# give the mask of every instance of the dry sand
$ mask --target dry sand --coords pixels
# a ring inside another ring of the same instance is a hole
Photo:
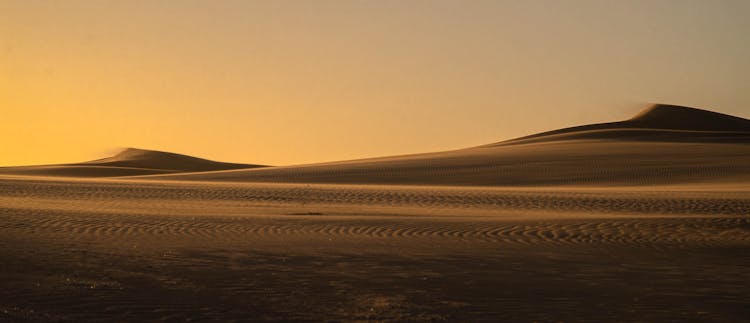
[[[223,164],[160,152],[131,150],[109,159],[79,164],[1,169],[0,181],[0,321],[493,321],[687,321],[746,322],[750,314],[750,151],[744,119],[668,106],[658,106],[628,121],[566,129],[496,144],[455,151],[292,167],[225,170],[245,165]]]
[[[747,190],[701,191],[701,187],[653,190],[647,188],[569,189],[535,189],[279,184],[223,184],[176,182],[95,180],[58,180],[25,178],[0,180],[0,248],[2,284],[0,291],[0,321],[61,321],[226,320],[529,321],[745,321],[750,315],[750,194]]]

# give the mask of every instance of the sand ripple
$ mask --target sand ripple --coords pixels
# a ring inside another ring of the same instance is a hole
[[[595,244],[650,245],[712,245],[745,244],[750,242],[750,217],[726,217],[708,218],[704,217],[682,218],[566,220],[542,221],[502,221],[482,220],[470,222],[414,219],[408,220],[372,219],[267,219],[232,217],[198,217],[86,214],[68,212],[2,208],[1,213],[0,230],[10,230],[40,235],[49,234],[59,234],[79,239],[94,239],[98,241],[129,241],[133,238],[144,238],[173,240],[180,239],[232,242],[283,239],[302,239],[312,241],[334,240],[340,242],[379,239],[395,243],[402,240],[425,241],[437,240],[444,241],[502,243],[526,245],[533,244],[558,245]]]
[[[0,294],[0,321],[88,321],[110,316],[113,321],[171,321],[200,320],[241,321],[249,316],[272,321],[478,321],[490,317],[500,321],[731,321],[747,317],[747,247],[750,243],[750,193],[740,191],[716,192],[620,190],[580,191],[420,187],[244,184],[234,185],[98,181],[0,180],[0,273],[4,278]]]
[[[466,209],[543,210],[595,213],[682,215],[733,215],[742,216],[750,214],[750,193],[739,191],[729,192],[649,191],[573,191],[505,190],[477,188],[413,187],[397,186],[356,186],[281,184],[222,185],[173,183],[166,184],[133,183],[108,181],[102,182],[28,181],[0,180],[0,197],[29,198],[48,198],[71,201],[97,202],[108,206],[133,205],[139,200],[169,201],[173,202],[190,201],[213,203],[224,201],[243,203],[249,206],[267,204],[309,205],[307,204],[412,207],[434,209]]]
[[[70,238],[112,242],[127,242],[132,237],[178,241],[202,240],[226,243],[290,240],[347,242],[351,241],[376,240],[392,243],[406,240],[430,243],[449,241],[535,245],[619,244],[626,245],[692,245],[743,244],[750,241],[750,200],[745,192],[707,193],[703,192],[521,191],[427,187],[270,185],[224,185],[161,183],[18,181],[0,181],[0,230],[44,235],[59,234]],[[319,210],[324,212],[291,212],[300,209]],[[372,209],[381,210],[374,213],[360,213]]]

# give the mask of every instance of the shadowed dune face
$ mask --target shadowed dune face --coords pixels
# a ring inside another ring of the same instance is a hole
[[[114,156],[106,158],[82,163],[44,166],[33,166],[0,168],[0,174],[15,175],[50,176],[85,177],[116,177],[159,174],[168,174],[186,172],[212,171],[247,168],[262,167],[258,165],[227,163],[213,161],[180,154],[132,148],[128,148]]]
[[[626,121],[561,129],[496,144],[453,151],[348,161],[324,164],[190,174],[149,177],[154,178],[183,180],[333,183],[418,184],[441,185],[492,185],[507,186],[590,185],[596,186],[619,185],[664,185],[686,183],[747,183],[750,178],[750,120],[730,116],[703,110],[675,106],[657,105]]]

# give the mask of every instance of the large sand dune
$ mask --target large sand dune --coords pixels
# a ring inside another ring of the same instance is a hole
[[[660,185],[684,183],[746,183],[750,181],[750,120],[692,108],[657,105],[626,121],[583,126],[552,131],[489,145],[452,151],[368,159],[309,165],[160,176],[150,177],[155,179],[220,181],[399,184],[525,186],[572,185]]]
[[[235,169],[246,169],[262,166],[256,165],[218,162],[190,156],[165,152],[132,148],[128,148],[111,157],[82,163],[38,166],[6,167],[0,168],[0,175],[62,176],[67,177],[117,177],[156,174],[167,174],[187,172],[213,171]]]

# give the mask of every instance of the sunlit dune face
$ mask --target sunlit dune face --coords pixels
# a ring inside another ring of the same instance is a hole
[[[744,33],[750,29],[748,2],[694,2],[688,3],[620,2],[540,3],[503,1],[445,2],[316,2],[239,1],[203,2],[130,1],[118,3],[90,1],[32,2],[18,0],[0,3],[0,136],[4,138],[0,152],[0,166],[75,162],[102,157],[113,147],[140,147],[180,152],[234,162],[281,165],[468,147],[566,126],[627,118],[648,102],[667,102],[708,107],[747,118],[750,95],[742,87],[748,84],[750,47]]]

